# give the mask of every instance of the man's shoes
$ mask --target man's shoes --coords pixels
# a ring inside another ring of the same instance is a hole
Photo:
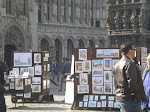
[[[58,91],[61,92],[63,91],[59,89]]]

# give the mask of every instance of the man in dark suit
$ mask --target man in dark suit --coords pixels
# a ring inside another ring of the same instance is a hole
[[[53,66],[53,72],[54,74],[52,78],[53,82],[55,80],[55,76],[57,76],[57,80],[59,83],[59,76],[58,72],[59,70],[59,66],[56,60],[55,59]]]

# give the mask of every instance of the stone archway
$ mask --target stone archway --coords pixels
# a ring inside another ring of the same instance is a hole
[[[4,39],[4,61],[6,61],[6,62],[8,66],[8,67],[12,66],[12,60],[11,56],[13,51],[17,51],[21,52],[25,51],[25,43],[22,31],[16,26],[13,26],[11,27],[6,31]]]
[[[85,48],[85,45],[82,39],[80,39],[79,42],[79,48]]]
[[[53,52],[54,56],[53,54],[54,57],[53,58],[55,61],[56,59],[58,63],[61,63],[62,55],[62,45],[61,41],[57,38],[55,41],[55,43]]]
[[[70,39],[68,39],[67,42],[67,56],[71,61],[72,57],[72,54],[74,54],[74,45],[72,40]]]
[[[90,39],[89,42],[89,48],[95,48],[95,45],[92,39]]]
[[[41,41],[41,52],[44,51],[48,51],[49,52],[50,51],[50,47],[48,46],[50,46],[47,39],[43,38]]]

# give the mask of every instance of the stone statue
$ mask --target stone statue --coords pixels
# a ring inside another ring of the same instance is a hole
[[[16,0],[16,10],[22,11],[23,10],[23,6],[24,2],[23,0]]]

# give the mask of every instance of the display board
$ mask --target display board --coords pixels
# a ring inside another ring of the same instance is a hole
[[[75,70],[74,89],[74,102],[73,104],[75,109],[107,109],[118,110],[118,107],[115,101],[115,91],[114,80],[114,76],[112,72],[113,67],[120,59],[120,53],[119,49],[95,49],[90,48],[84,49],[86,48],[80,49],[76,48],[75,51]]]

